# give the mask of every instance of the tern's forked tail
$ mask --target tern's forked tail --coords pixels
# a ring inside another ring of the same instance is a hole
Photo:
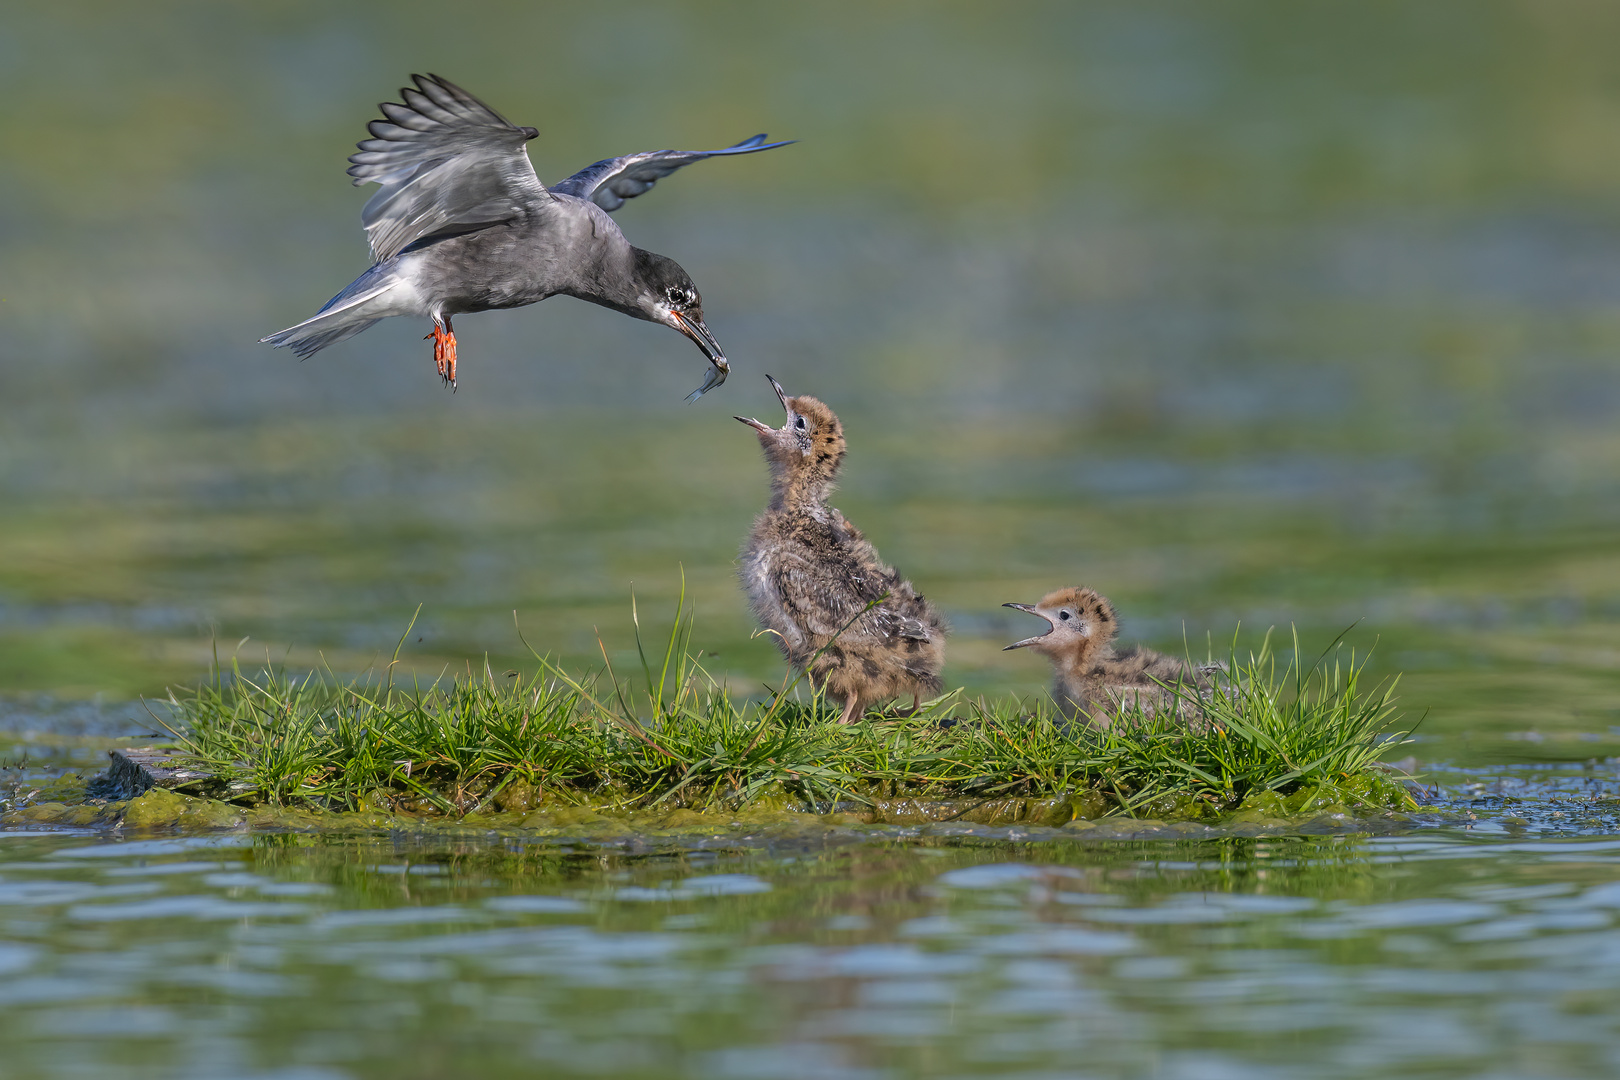
[[[401,303],[401,292],[409,294],[412,290],[399,290],[405,282],[393,273],[374,267],[333,298],[313,317],[261,339],[277,348],[291,348],[300,359],[308,358],[326,347],[358,334],[383,318],[411,313],[411,308]]]

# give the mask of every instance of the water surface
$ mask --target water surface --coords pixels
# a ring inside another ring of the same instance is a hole
[[[105,838],[13,833],[0,837],[0,1032],[12,1075],[427,1077],[449,1073],[804,1078],[934,1076],[1608,1076],[1620,1058],[1612,1001],[1620,989],[1620,841],[1544,834],[1507,838],[1446,829],[1401,838],[1034,845],[918,841],[699,850],[631,857],[610,850],[505,841],[273,836],[103,842]]]

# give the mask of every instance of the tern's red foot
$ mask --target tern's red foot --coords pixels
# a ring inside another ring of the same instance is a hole
[[[454,388],[457,376],[457,364],[456,341],[453,330],[435,324],[431,337],[434,342],[434,359],[442,379]]]

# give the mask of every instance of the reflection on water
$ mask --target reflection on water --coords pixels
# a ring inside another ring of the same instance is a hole
[[[1168,844],[919,846],[915,843],[693,852],[639,858],[511,841],[285,837],[105,841],[44,833],[0,835],[0,1037],[15,1075],[422,1077],[456,1074],[833,1078],[925,1076],[1609,1076],[1620,1061],[1612,1004],[1620,983],[1620,840],[1488,840],[1446,831],[1398,838]]]

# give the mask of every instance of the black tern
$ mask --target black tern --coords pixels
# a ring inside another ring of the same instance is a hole
[[[417,87],[401,89],[402,102],[379,105],[385,119],[371,121],[348,170],[355,185],[380,184],[361,212],[375,264],[307,320],[262,339],[305,358],[390,316],[425,316],[433,321],[434,359],[443,380],[455,389],[457,360],[452,315],[530,305],[554,295],[569,295],[677,330],[697,344],[712,366],[690,401],[724,382],[731,368],[703,320],[701,295],[687,273],[672,259],[631,246],[609,214],[682,167],[707,158],[770,150],[792,141],[767,143],[764,133],[718,151],[647,151],[599,161],[548,188],[540,182],[523,144],[539,135],[536,128],[517,126],[453,83],[432,74],[410,76]]]

